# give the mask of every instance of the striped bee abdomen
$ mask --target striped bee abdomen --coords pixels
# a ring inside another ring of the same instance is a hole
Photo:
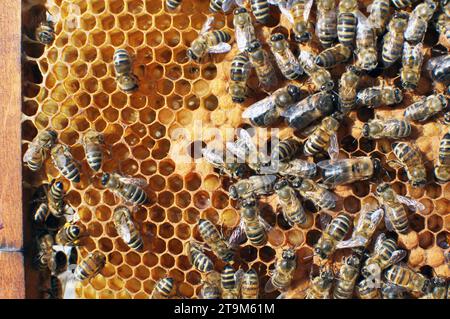
[[[337,33],[339,42],[344,45],[349,47],[353,46],[353,42],[355,38],[356,34],[356,30],[357,20],[356,16],[352,13],[342,13],[338,15],[337,26]]]
[[[349,216],[345,215],[346,214],[341,214],[332,220],[331,224],[328,226],[330,227],[328,233],[333,234],[333,237],[338,241],[342,240],[345,236],[349,230],[352,222]]]
[[[246,66],[249,61],[248,57],[243,53],[242,53],[235,56],[232,62],[231,67],[230,76],[231,74],[231,80],[236,81],[246,81],[247,79],[248,74],[246,74]]]
[[[270,21],[270,17],[268,1],[266,0],[251,0],[251,7],[253,14],[255,18],[259,23],[266,24]]]
[[[272,161],[280,161],[282,162],[290,160],[293,157],[298,153],[301,147],[301,143],[295,139],[291,138],[279,142],[274,148],[271,153],[271,157]]]
[[[166,5],[169,10],[174,10],[181,4],[182,0],[166,0]]]
[[[442,165],[450,165],[450,132],[449,132],[445,134],[440,142],[439,151],[439,164]]]

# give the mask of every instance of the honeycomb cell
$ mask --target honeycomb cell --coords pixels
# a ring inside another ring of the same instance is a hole
[[[175,228],[175,233],[177,237],[183,240],[185,240],[189,238],[191,234],[191,231],[189,226],[185,224],[178,224]]]
[[[360,200],[357,198],[353,196],[349,196],[344,199],[344,207],[346,211],[350,213],[354,213],[358,212],[361,208]]]
[[[168,241],[168,249],[171,254],[175,255],[179,255],[183,250],[183,245],[181,241],[175,238],[172,239]]]
[[[150,272],[148,268],[142,265],[135,268],[134,272],[134,276],[138,279],[142,281],[146,280],[150,276]]]
[[[163,224],[159,226],[159,233],[160,237],[166,238],[171,238],[174,234],[174,227],[169,223],[163,223]]]
[[[173,267],[175,263],[175,258],[169,254],[163,254],[161,257],[161,267],[162,265],[165,269],[169,269]]]
[[[102,205],[101,205],[96,207],[95,212],[96,219],[100,221],[108,221],[111,217],[111,211],[108,206]],[[96,197],[97,195],[100,201],[100,193],[99,195],[97,191],[96,193]],[[94,204],[93,206],[96,205],[98,204]]]
[[[218,100],[216,96],[215,95],[211,95],[207,97],[206,97],[204,101],[204,107],[209,111],[214,111],[218,106]]]
[[[160,191],[164,189],[166,185],[165,184],[165,179],[161,176],[157,175],[150,177],[149,184],[150,188],[155,191]]]
[[[174,194],[168,191],[164,191],[158,195],[158,203],[164,207],[171,207],[174,202]],[[179,198],[178,193],[176,199],[178,207],[182,205],[178,203]]]
[[[169,189],[173,192],[177,192],[183,189],[183,179],[178,175],[173,175],[168,178],[168,185]]]
[[[410,226],[414,231],[419,232],[424,229],[425,224],[425,220],[424,217],[418,214],[414,214],[409,217],[409,222]]]
[[[431,232],[427,231],[423,231],[423,232],[419,234],[419,246],[422,248],[426,249],[430,247],[434,244],[434,236]]]
[[[175,201],[177,206],[181,208],[186,208],[191,202],[191,195],[186,191],[182,191],[176,194],[176,199]],[[203,203],[202,198],[204,198],[204,196],[201,196],[200,199],[200,203]]]
[[[98,245],[99,249],[106,252],[112,251],[113,247],[113,245],[112,241],[108,238],[101,238],[100,240],[99,238]],[[88,225],[88,230],[90,234],[92,233],[89,230],[90,227]]]
[[[433,199],[435,199],[441,196],[442,192],[441,186],[433,183],[432,183],[425,185],[425,192],[427,196]]]
[[[314,229],[308,231],[306,237],[306,242],[308,246],[312,247],[316,244],[319,239],[321,235],[320,231]]]
[[[247,263],[249,263],[253,261],[257,258],[257,250],[255,247],[251,246],[245,246],[241,248],[239,252],[240,256],[240,258],[246,262]]]
[[[108,262],[114,265],[114,266],[118,266],[122,264],[123,260],[122,254],[121,254],[117,252],[111,252],[108,256]]]
[[[427,229],[435,233],[441,230],[443,226],[443,220],[441,216],[437,215],[432,215],[427,218]]]
[[[193,202],[194,206],[200,209],[204,209],[210,206],[211,204],[210,195],[205,191],[199,191],[195,193],[193,197]],[[185,193],[180,193],[180,195],[183,194]]]
[[[108,4],[109,11],[114,14],[118,14],[122,12],[125,8],[125,6],[123,0],[111,0],[113,1],[109,1]]]
[[[348,152],[353,152],[357,149],[358,145],[358,143],[356,139],[353,136],[349,135],[343,138],[341,142],[341,145],[344,150]]]
[[[131,277],[133,273],[132,268],[125,264],[120,266],[117,269],[117,274],[123,279],[127,279]]]
[[[123,288],[124,284],[124,282],[122,278],[118,277],[115,277],[108,280],[108,287],[113,290],[121,290]]]
[[[125,257],[125,260],[128,265],[132,266],[136,266],[141,262],[141,258],[140,255],[135,252],[128,252]]]

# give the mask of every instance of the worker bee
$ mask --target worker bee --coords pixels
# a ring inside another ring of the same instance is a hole
[[[212,223],[208,220],[204,219],[199,219],[198,226],[199,232],[202,238],[219,258],[226,262],[228,262],[232,260],[234,256],[234,252],[231,248],[229,244],[225,241],[220,233]]]
[[[220,175],[226,174],[233,178],[242,178],[246,176],[248,172],[247,166],[243,163],[239,163],[234,160],[230,162],[229,160],[225,159],[214,150],[209,149],[205,148],[202,150],[202,154],[206,161],[211,164],[215,167],[219,169]]]
[[[393,265],[389,268],[388,268],[384,274],[386,280],[394,284],[407,289],[414,292],[420,292],[424,294],[429,293],[432,287],[431,281],[421,274],[416,272],[409,268],[405,266],[396,264],[398,265]]]
[[[290,1],[282,1],[278,3],[280,10],[287,18],[291,24],[293,24],[294,39],[298,42],[308,42],[311,38],[311,32],[309,31],[311,26],[308,22],[311,9],[313,4],[313,0],[294,0]]]
[[[44,21],[40,22],[35,31],[35,38],[38,42],[42,44],[47,45],[51,44],[55,39],[55,31],[56,17],[52,16],[49,12],[46,12]]]
[[[390,17],[390,0],[376,0],[368,7],[368,11],[370,14],[368,18],[375,31],[377,35],[383,34],[385,30]]]
[[[57,233],[55,236],[55,240],[57,244],[65,246],[68,245],[77,245],[81,230],[80,227],[72,223],[66,223]]]
[[[229,191],[230,198],[235,200],[247,198],[254,195],[268,195],[273,191],[273,187],[277,178],[275,175],[262,175],[258,176],[252,176],[247,179],[243,179],[234,184],[230,186]]]
[[[272,64],[266,51],[262,47],[260,41],[256,40],[251,41],[247,49],[247,52],[251,63],[255,69],[257,77],[258,77],[260,86],[265,90],[269,91],[276,87],[278,83],[273,65]]]
[[[325,117],[319,125],[314,131],[308,138],[305,143],[304,148],[304,154],[308,156],[313,156],[320,153],[325,153],[327,150],[332,160],[338,157],[339,151],[339,147],[337,139],[337,131],[340,125],[340,121],[343,119],[343,115],[340,113],[335,113],[330,116]]]
[[[337,248],[349,248],[362,247],[364,248],[368,246],[373,235],[382,220],[384,215],[384,210],[381,208],[379,208],[374,210],[361,212],[357,223],[353,231],[352,236],[350,239],[338,243]]]
[[[219,284],[220,277],[216,280],[212,280],[208,279],[203,281],[203,284],[201,290],[200,295],[202,299],[219,299],[221,298],[221,294],[220,283]]]
[[[234,10],[234,15],[233,22],[235,29],[235,35],[237,46],[240,52],[244,52],[248,48],[250,43],[256,39],[255,30],[249,13],[245,7],[239,7]]]
[[[90,130],[84,134],[82,141],[86,156],[89,167],[95,171],[97,171],[101,168],[102,160],[102,146],[104,143],[104,139],[103,134],[97,132],[93,130]]]
[[[53,180],[50,185],[48,190],[47,197],[48,206],[49,212],[55,216],[56,217],[61,217],[65,213],[64,208],[65,204],[63,198],[64,198],[64,194],[63,183],[59,181]]]
[[[387,183],[383,183],[377,186],[376,192],[384,208],[386,215],[385,214],[386,222],[386,228],[395,230],[398,234],[405,234],[409,232],[409,225],[407,215],[405,210],[403,206],[403,203],[407,205],[413,209],[424,210],[425,208],[423,204],[412,199],[396,194],[392,187]]]
[[[197,269],[201,272],[209,273],[212,269],[213,271],[214,265],[209,257],[204,253],[203,248],[199,243],[193,242],[188,242],[187,246],[189,262]]]
[[[341,44],[338,44],[330,48],[324,50],[317,56],[315,61],[317,65],[322,66],[320,67],[330,68],[334,67],[338,64],[346,62],[352,54],[352,52],[350,48]]]
[[[277,163],[279,164],[277,173],[283,176],[294,176],[306,178],[314,178],[317,173],[317,165],[313,162],[308,162],[304,160],[300,159],[294,159],[290,161],[282,163]]]
[[[411,126],[408,120],[392,119],[387,119],[375,118],[364,124],[362,130],[362,135],[367,138],[372,139],[390,138],[391,139],[401,139],[410,136],[411,132]]]
[[[333,299],[351,299],[353,295],[354,288],[356,283],[356,279],[357,279],[359,275],[360,263],[360,259],[357,255],[353,254],[343,259],[343,264],[340,269],[337,279],[337,282],[333,292]]]
[[[175,10],[181,5],[182,1],[183,0],[166,0],[165,3],[166,3],[166,7],[170,10]]]
[[[430,292],[421,297],[420,299],[446,299],[447,297],[448,289],[447,284],[445,278],[439,277],[433,277],[431,280],[431,288]]]
[[[409,44],[409,43],[405,41],[404,46],[402,60],[402,68],[400,72],[401,80],[403,87],[408,90],[416,88],[420,78],[422,65],[423,61],[423,54],[422,50],[423,46],[422,43],[419,43],[414,46]]]
[[[264,291],[268,293],[278,290],[282,291],[288,289],[291,283],[293,276],[294,272],[297,268],[297,264],[296,257],[294,249],[291,248],[282,250],[281,260],[275,263],[275,268],[269,280],[266,284]]]
[[[334,85],[330,72],[324,68],[316,64],[316,57],[312,53],[305,51],[301,51],[299,58],[299,62],[305,73],[310,77],[312,82],[317,90],[324,91],[330,91],[333,89]]]
[[[23,160],[31,171],[35,171],[39,170],[42,166],[44,161],[47,157],[47,151],[51,149],[54,145],[56,141],[57,137],[57,132],[50,130],[45,130],[38,134],[28,146],[28,148],[24,155]]]
[[[298,61],[290,49],[289,44],[286,39],[284,35],[280,33],[274,33],[271,37],[269,42],[271,50],[276,60],[277,64],[279,68],[282,73],[287,79],[292,80],[299,78],[303,73],[303,71]]]
[[[405,142],[397,142],[392,144],[393,151],[398,160],[399,161],[392,161],[390,162],[404,167],[408,177],[409,181],[413,187],[424,187],[427,182],[427,176],[425,167],[422,158],[422,156],[418,149],[417,149],[409,143]]]
[[[374,248],[374,252],[370,256],[364,263],[364,265],[361,270],[361,274],[365,277],[378,278],[377,276],[381,274],[381,272],[390,266],[398,262],[404,258],[408,253],[404,250],[400,250],[397,245],[394,239],[387,238],[385,234],[382,233],[377,237]]]
[[[118,86],[120,90],[124,91],[126,93],[131,93],[137,90],[138,88],[138,81],[135,75],[131,73],[127,73],[129,74],[124,74],[116,76],[116,81]]]
[[[382,168],[380,160],[376,158],[366,157],[357,157],[355,158],[341,159],[334,161],[322,161],[317,164],[322,170],[322,175],[323,183],[332,187],[339,185],[352,183],[359,180],[365,180],[379,176]]]
[[[358,2],[355,0],[341,0],[338,7],[337,28],[337,33],[339,42],[345,46],[352,47],[356,34],[357,25],[358,19],[357,15],[358,9]]]
[[[234,103],[243,103],[247,96],[247,81],[249,77],[250,67],[250,61],[245,53],[241,53],[236,55],[233,59],[231,64],[230,75],[230,79],[229,92],[231,96]]]
[[[243,274],[242,270],[235,271],[231,265],[227,264],[224,268],[221,274],[221,278],[222,298],[225,299],[238,299],[239,297],[241,282]]]
[[[377,39],[375,31],[367,18],[361,14],[358,18],[358,22],[356,34],[356,53],[357,57],[356,66],[363,70],[370,71],[376,68],[378,64]]]
[[[263,127],[268,127],[276,124],[279,120],[282,112],[281,111],[299,101],[301,97],[301,92],[300,88],[294,85],[288,85],[277,90],[267,97],[249,106],[242,114],[242,118],[249,118],[251,123],[256,126]]]
[[[251,0],[251,8],[254,16],[257,21],[262,24],[266,24],[270,21],[270,17],[269,6],[268,0]]]
[[[447,132],[440,141],[438,157],[438,162],[434,169],[434,174],[438,183],[445,183],[450,181],[450,132]]]
[[[53,162],[55,166],[64,177],[71,181],[76,183],[80,182],[80,173],[78,168],[68,146],[59,144],[53,147],[51,151],[51,155]]]
[[[41,203],[40,203],[35,212],[33,216],[33,219],[35,223],[39,224],[43,224],[46,220],[49,215],[49,209],[48,204],[47,202],[43,202]]]
[[[301,148],[301,142],[294,138],[289,138],[278,142],[272,146],[271,155],[270,155],[272,163],[277,162],[285,162],[290,160],[298,154]]]
[[[341,214],[336,217],[330,222],[330,216],[326,214],[321,214],[321,222],[323,225],[327,224],[325,229],[322,233],[322,235],[314,247],[314,254],[319,257],[323,260],[327,259],[333,254],[336,249],[338,243],[343,240],[346,235],[350,229],[352,221],[349,215]]]
[[[403,9],[411,5],[415,1],[411,0],[392,0],[392,1],[394,5],[397,9]]]
[[[127,207],[123,206],[119,206],[114,210],[113,217],[113,222],[118,234],[129,247],[136,250],[141,250],[143,246],[143,241],[141,235],[132,220],[130,211]]]
[[[404,40],[404,33],[407,26],[408,17],[407,13],[402,12],[400,13],[396,13],[391,20],[388,25],[388,31],[383,39],[382,55],[381,59],[384,67],[387,68],[394,64],[402,55]]]
[[[334,96],[326,92],[321,92],[311,95],[297,103],[290,106],[284,110],[283,109],[282,115],[285,119],[288,125],[293,128],[299,130],[303,130],[317,120],[332,113],[335,108],[335,101]]]
[[[292,186],[299,192],[302,197],[311,201],[312,201],[315,206],[320,209],[333,209],[336,207],[338,199],[336,195],[327,189],[323,186],[317,183],[310,179],[297,177],[292,177],[289,181]]]
[[[281,206],[284,219],[292,226],[296,224],[300,225],[304,225],[307,221],[307,217],[299,197],[294,188],[290,185],[286,179],[282,179],[275,184],[274,189],[278,197],[278,200]]]
[[[429,59],[424,67],[427,71],[429,77],[434,81],[440,83],[448,84],[450,81],[450,54],[447,54]]]
[[[49,269],[49,266],[51,258],[52,258],[54,241],[52,236],[49,234],[45,234],[43,235],[37,239],[37,253],[34,259],[34,265],[36,265],[39,270],[44,270]]]
[[[383,283],[383,287],[381,288],[381,292],[383,299],[406,299],[408,298],[408,294],[406,289],[402,287],[395,285],[391,283]]]
[[[95,277],[104,267],[106,263],[106,257],[101,251],[96,251],[89,254],[86,259],[85,259],[78,264],[74,272],[74,276],[76,280],[81,281],[86,279]]]
[[[442,94],[429,95],[431,96],[424,97],[418,101],[412,104],[405,109],[404,116],[407,119],[415,121],[422,122],[426,121],[438,113],[448,108],[448,102],[446,97]]]
[[[347,67],[345,72],[341,76],[339,84],[339,111],[344,114],[348,114],[352,110],[355,108],[356,101],[357,89],[359,82],[361,74],[361,70],[357,67],[351,65]]]
[[[159,280],[156,284],[154,288],[150,297],[150,299],[167,299],[169,298],[171,293],[172,293],[174,280],[170,277],[166,277]]]
[[[376,87],[370,87],[362,90],[357,93],[356,104],[360,107],[365,106],[371,108],[377,108],[381,106],[388,106],[401,103],[403,99],[403,95],[401,89],[395,87],[389,86],[385,86],[383,82],[382,84]]]
[[[357,284],[356,289],[360,298],[363,299],[381,299],[381,293],[379,288],[372,282],[368,280],[370,279],[364,279]]]
[[[330,47],[334,43],[337,38],[337,16],[335,2],[334,0],[320,0],[317,4],[317,18],[316,33],[319,40],[323,47]]]
[[[116,49],[113,56],[113,63],[115,72],[117,76],[131,73],[132,63],[131,58],[127,50],[125,49]]]
[[[198,37],[192,42],[190,47],[187,51],[187,56],[192,60],[199,62],[204,55],[208,53],[225,53],[231,50],[231,46],[228,42],[232,39],[231,38],[230,34],[222,30],[208,31],[211,27],[214,17],[208,17],[200,32]]]
[[[308,299],[329,299],[332,286],[333,285],[334,275],[331,270],[322,267],[318,276],[314,277],[315,278],[310,277],[310,285],[307,291],[305,298]]]
[[[148,203],[149,201],[148,195],[146,193],[143,188],[146,184],[145,180],[134,178],[130,178],[124,177],[116,173],[103,173],[101,180],[102,185],[121,197],[126,201],[132,204],[137,205],[143,205]]]
[[[241,285],[241,295],[242,299],[258,299],[259,293],[259,277],[255,269],[249,269],[248,271],[243,274]]]
[[[418,43],[423,41],[425,34],[427,30],[429,20],[431,19],[437,7],[436,3],[431,0],[427,0],[422,3],[416,5],[409,18],[407,26],[404,34],[405,40],[411,43]]]

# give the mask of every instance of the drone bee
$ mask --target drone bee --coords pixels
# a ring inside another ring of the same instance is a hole
[[[146,193],[143,188],[146,184],[145,180],[134,178],[130,178],[124,177],[116,173],[103,173],[101,180],[102,185],[121,197],[126,201],[132,204],[137,205],[143,205],[149,203],[149,199]]]
[[[211,164],[215,167],[219,169],[221,175],[226,174],[233,178],[242,178],[248,173],[248,169],[244,163],[239,163],[235,161],[231,162],[224,158],[220,155],[216,153],[216,151],[205,148],[202,150],[202,154],[206,161]]]
[[[420,298],[421,299],[446,299],[447,297],[448,289],[447,284],[445,278],[439,277],[435,277],[431,279],[431,287],[432,285],[431,291]]]
[[[254,68],[260,84],[265,90],[269,91],[275,87],[276,87],[278,82],[276,76],[274,68],[272,64],[266,51],[262,47],[260,41],[256,40],[251,41],[247,49],[247,51],[250,61]]]
[[[303,73],[303,71],[298,60],[297,60],[292,52],[289,47],[289,44],[286,39],[284,35],[280,33],[276,33],[271,36],[269,44],[272,52],[276,60],[277,64],[279,68],[282,73],[287,79],[292,80],[299,78]]]
[[[356,53],[357,57],[356,66],[363,70],[370,71],[376,68],[378,64],[377,39],[375,31],[369,20],[365,16],[361,15],[358,18],[358,22],[356,34]]]
[[[423,210],[425,209],[424,205],[412,199],[398,195],[395,192],[390,185],[386,183],[383,183],[377,186],[376,192],[381,202],[384,207],[386,220],[387,220],[386,225],[388,229],[394,229],[397,233],[401,234],[405,234],[409,232],[409,225],[407,215],[405,210],[403,206],[403,203],[414,209]]]
[[[295,251],[291,248],[282,250],[281,260],[277,262],[273,273],[271,277],[267,283],[264,290],[268,293],[278,290],[284,291],[290,286],[293,276],[295,269],[296,271],[297,265]]]
[[[235,200],[240,199],[244,199],[254,195],[265,195],[269,194],[273,191],[273,187],[277,179],[276,175],[261,175],[259,176],[252,176],[247,179],[243,179],[234,184],[230,186],[229,190],[229,194],[230,198]]]
[[[368,18],[375,31],[377,35],[383,34],[385,30],[390,17],[390,0],[375,0],[370,6],[369,10],[370,14]]]
[[[271,163],[278,162],[285,162],[290,160],[299,153],[301,147],[301,143],[297,139],[293,138],[290,138],[280,141],[272,147],[271,154]]]
[[[67,245],[77,245],[81,230],[80,227],[72,223],[66,223],[58,232],[55,236],[55,242],[60,245],[66,246]]]
[[[357,67],[353,66],[349,66],[346,68],[346,72],[343,73],[340,79],[339,86],[339,111],[344,114],[348,114],[352,110],[355,108],[356,103],[357,89],[359,82],[361,74],[361,70]]]
[[[336,195],[321,185],[317,183],[310,179],[297,177],[294,177],[289,180],[293,188],[297,190],[303,198],[307,199],[313,202],[316,207],[320,209],[335,209],[338,200]]]
[[[241,206],[240,214],[241,218],[241,222],[235,232],[234,231],[230,238],[230,242],[233,246],[234,238],[240,238],[240,233],[244,232],[246,236],[252,245],[257,246],[263,246],[266,244],[268,237],[266,231],[269,227],[265,221],[260,217],[259,211],[256,200],[253,198],[249,198],[242,201]]]
[[[341,0],[338,7],[337,28],[337,33],[339,42],[345,46],[349,47],[353,47],[353,43],[356,35],[357,24],[358,20],[357,16],[358,8],[358,2],[355,0]]]
[[[352,54],[352,52],[350,48],[342,44],[338,44],[334,46],[324,50],[317,56],[315,61],[317,65],[327,68],[332,68],[341,63],[345,62],[349,59]]]
[[[45,130],[38,134],[28,146],[28,148],[24,155],[23,161],[31,171],[35,171],[39,170],[42,166],[44,162],[47,157],[47,153],[54,145],[56,141],[57,137],[57,132],[50,130]]]
[[[324,48],[330,47],[334,43],[337,38],[337,16],[335,2],[334,0],[320,0],[317,4],[317,18],[316,33],[321,44]]]
[[[315,63],[316,57],[312,53],[305,51],[301,51],[299,58],[299,62],[305,73],[310,77],[312,82],[317,90],[324,91],[330,91],[333,89],[334,85],[330,72],[324,68],[320,66]]]
[[[101,167],[103,155],[102,154],[102,147],[104,144],[104,139],[102,134],[97,132],[93,130],[89,130],[83,137],[82,143],[85,151],[86,157],[88,164],[93,171],[98,171]]]
[[[422,65],[423,61],[423,54],[422,50],[423,46],[422,43],[419,43],[414,46],[410,45],[408,42],[404,42],[404,47],[402,59],[402,64],[403,66],[400,72],[401,79],[402,85],[405,89],[410,90],[416,88],[420,78]]]
[[[336,158],[339,152],[339,148],[337,140],[337,131],[340,125],[340,121],[343,119],[343,115],[339,113],[335,113],[330,116],[325,117],[320,124],[308,138],[305,143],[304,147],[304,151],[305,155],[309,156],[313,156],[320,153],[324,153],[328,151],[332,159]]]
[[[450,181],[450,132],[447,132],[441,139],[439,147],[438,160],[437,164],[434,169],[434,173],[437,183],[445,183]]]
[[[322,170],[322,175],[323,183],[332,187],[339,185],[352,183],[359,180],[365,180],[379,176],[382,168],[380,160],[376,158],[366,157],[357,157],[355,158],[341,159],[334,161],[322,161],[317,164]]]
[[[194,61],[199,62],[204,55],[208,53],[225,53],[231,50],[231,46],[228,42],[232,39],[231,38],[230,34],[222,30],[208,31],[211,27],[214,17],[208,17],[200,32],[198,37],[191,43],[190,47],[187,51],[188,58]]]
[[[358,283],[356,288],[358,292],[359,297],[362,299],[381,299],[381,294],[380,289],[377,288],[375,284],[373,284],[369,279],[365,279]]]
[[[201,272],[207,273],[213,270],[214,266],[214,265],[210,258],[205,254],[201,245],[194,242],[189,242],[187,247],[188,255],[189,262],[198,270]]]
[[[315,277],[310,279],[311,284],[307,291],[305,298],[308,299],[329,299],[332,286],[333,285],[334,275],[331,270],[326,269],[321,269],[319,275]]]
[[[392,144],[393,151],[398,160],[399,161],[393,161],[391,162],[398,165],[404,167],[408,177],[409,181],[413,187],[424,187],[427,182],[427,176],[425,167],[423,162],[421,153],[413,146],[409,143],[405,142],[397,142]]]
[[[377,108],[381,106],[388,106],[401,103],[403,99],[403,95],[401,89],[395,87],[389,86],[385,86],[383,82],[382,84],[376,87],[372,87],[368,88],[362,90],[357,93],[356,103],[358,107],[365,106],[372,108]]]
[[[411,133],[411,126],[408,120],[392,119],[387,119],[375,118],[364,124],[362,130],[362,135],[367,138],[372,139],[379,139],[383,138],[396,139],[400,139],[408,137]]]
[[[404,40],[404,33],[407,26],[408,17],[407,13],[402,12],[400,13],[396,13],[389,23],[388,26],[388,34],[387,32],[383,39],[382,54],[381,59],[384,67],[387,68],[394,64],[402,55]]]
[[[241,282],[243,274],[243,270],[234,271],[233,267],[228,264],[226,264],[221,275],[221,279],[222,297],[224,299],[238,299],[240,290]]]
[[[427,31],[428,23],[432,17],[437,7],[436,3],[431,0],[427,0],[425,1],[415,6],[415,7],[409,18],[407,26],[404,34],[405,40],[411,43],[418,43],[423,41],[426,31]]]
[[[279,120],[283,109],[287,108],[300,100],[301,96],[301,91],[299,87],[292,85],[287,86],[277,90],[267,97],[249,106],[242,114],[242,118],[249,118],[251,123],[256,126],[263,127],[268,127],[276,124]]]
[[[173,282],[174,282],[173,278],[168,277],[166,278],[160,279],[156,284],[154,288],[150,297],[150,299],[168,299],[173,289]]]
[[[278,197],[279,202],[282,208],[283,215],[285,220],[292,226],[296,224],[303,225],[307,222],[307,217],[303,207],[299,198],[295,190],[289,184],[287,180],[283,179],[275,183],[274,189]]]
[[[243,103],[246,98],[248,89],[247,88],[247,81],[249,77],[250,67],[250,62],[246,54],[240,53],[235,56],[231,64],[230,75],[230,80],[229,91],[231,95],[233,103]]]
[[[69,180],[76,183],[80,182],[80,173],[78,168],[75,163],[75,161],[72,155],[68,146],[59,144],[54,146],[51,151],[51,155],[53,163],[62,175]]]
[[[425,294],[429,293],[432,287],[431,285],[431,281],[421,274],[414,271],[410,269],[405,266],[399,265],[393,265],[385,271],[385,279],[394,284],[407,289],[411,291],[424,293]]]
[[[225,241],[220,233],[212,223],[208,220],[204,219],[200,219],[198,223],[198,228],[201,236],[206,243],[213,251],[219,258],[226,262],[228,262],[232,260],[234,256],[234,252],[226,241]]]
[[[318,256],[323,260],[327,259],[333,254],[336,249],[338,243],[343,240],[343,239],[350,229],[352,221],[350,217],[344,214],[340,214],[330,222],[328,224],[322,234],[319,240],[314,247],[314,254]],[[321,215],[321,219],[324,220],[326,216],[330,216],[325,214],[326,215]],[[327,221],[321,221],[325,224]]]
[[[269,23],[270,19],[270,14],[269,9],[268,0],[251,0],[251,7],[253,14],[258,22],[262,24],[266,24]]]
[[[249,13],[244,7],[239,7],[234,10],[234,15],[233,22],[235,29],[235,35],[237,46],[240,52],[245,52],[248,47],[249,47],[250,43],[256,40],[255,30]]]
[[[82,281],[89,278],[92,278],[98,274],[104,267],[106,263],[106,256],[102,252],[96,251],[89,254],[88,257],[79,264],[77,266],[74,273],[75,279],[79,281]]]
[[[127,207],[123,206],[119,206],[114,210],[113,217],[113,222],[118,234],[129,247],[136,250],[141,250],[143,246],[143,241],[141,235],[132,220],[130,211]]]
[[[325,116],[329,115],[334,112],[335,107],[335,103],[334,96],[328,93],[324,92],[321,92],[311,95],[297,103],[290,106],[284,110],[283,109],[282,115],[285,119],[288,125],[293,128],[298,130],[302,130],[310,125],[315,121]]]
[[[429,95],[431,96],[424,97],[420,100],[412,104],[405,109],[404,116],[407,119],[415,121],[422,122],[426,121],[438,113],[448,108],[448,102],[446,97],[442,94]]]
[[[182,1],[183,0],[166,0],[165,2],[168,9],[171,10],[175,10],[181,5]]]
[[[245,273],[243,275],[241,286],[241,295],[242,299],[258,299],[259,293],[259,278],[257,273],[254,269],[250,269]]]
[[[354,254],[350,256],[343,259],[343,263],[338,274],[337,283],[334,289],[333,294],[333,299],[351,299],[353,295],[354,288],[359,274],[360,262],[360,258]]]

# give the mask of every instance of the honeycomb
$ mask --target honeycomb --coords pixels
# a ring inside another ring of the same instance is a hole
[[[201,218],[208,218],[228,236],[240,220],[236,202],[229,199],[227,190],[232,181],[220,175],[194,151],[199,146],[214,145],[213,136],[199,136],[198,121],[206,128],[217,128],[227,140],[233,139],[233,128],[250,126],[240,118],[245,107],[265,96],[251,75],[250,86],[255,92],[241,107],[233,103],[226,91],[231,60],[236,52],[235,46],[230,53],[208,57],[200,64],[189,62],[185,52],[197,35],[209,13],[209,0],[184,0],[176,12],[166,10],[163,0],[54,0],[48,7],[62,15],[55,28],[56,40],[48,47],[23,38],[23,153],[39,131],[50,127],[58,132],[59,141],[69,146],[74,157],[81,165],[81,183],[73,184],[63,179],[67,202],[78,211],[81,226],[85,235],[78,250],[79,259],[98,249],[107,255],[107,266],[92,280],[83,282],[75,289],[79,298],[147,298],[151,294],[156,281],[166,276],[174,277],[177,297],[199,298],[202,276],[189,262],[183,246],[193,238],[201,241],[196,222]],[[398,193],[419,200],[427,209],[421,213],[408,213],[413,233],[398,238],[399,244],[410,251],[408,264],[420,272],[450,277],[443,255],[450,245],[450,184],[440,185],[431,182],[424,189],[415,189],[408,185],[404,169],[391,169],[385,180],[391,182]],[[246,242],[237,251],[236,266],[244,269],[255,268],[260,275],[263,288],[281,250],[287,246],[296,246],[298,265],[289,295],[296,298],[307,285],[312,264],[312,248],[322,234],[317,211],[307,203],[308,223],[306,228],[291,227],[277,210],[276,198],[270,197],[261,202],[261,215],[272,227],[267,245],[258,249]],[[102,168],[104,172],[118,171],[127,175],[144,178],[148,183],[147,191],[153,204],[134,209],[133,216],[144,238],[144,251],[134,252],[117,236],[111,214],[121,201],[100,185],[100,175],[94,175],[87,165],[80,138],[90,127],[103,133],[108,150]],[[352,112],[339,129],[340,157],[371,155],[382,159],[384,166],[394,156],[389,142],[385,140],[373,141],[360,137],[362,124],[374,116],[374,112],[382,116],[401,118],[404,108],[421,95],[431,94],[433,85],[423,75],[415,93],[406,93],[403,103],[392,108]],[[375,185],[364,181],[336,188],[336,193],[343,198],[342,205],[330,214],[334,216],[343,211],[356,217],[364,205],[376,206]],[[139,78],[140,89],[128,96],[116,87],[112,62],[113,52],[118,48],[126,48],[133,56],[133,72]],[[440,139],[446,127],[437,120],[421,125],[414,125],[413,139],[426,158],[429,174],[436,158]],[[39,17],[45,10],[45,0],[23,0],[23,32],[30,39]],[[33,189],[59,175],[49,159],[37,174],[24,168],[25,189]],[[273,18],[268,26],[257,26],[258,38],[263,40],[276,31],[291,36],[288,20],[272,7]],[[214,29],[224,29],[233,34],[232,15],[215,14]],[[78,26],[68,23],[72,3],[80,8]],[[392,85],[398,74],[398,68],[382,74],[384,80]],[[431,30],[424,41],[427,48],[436,45],[437,37]],[[172,137],[179,127],[192,133],[192,139],[182,136]],[[363,87],[377,84],[376,77],[363,76]],[[295,134],[288,127],[279,131],[280,139]],[[331,70],[334,79],[338,79],[345,67],[339,66]],[[341,249],[332,257],[338,262],[349,252]],[[221,271],[225,264],[211,254],[217,270]],[[187,156],[192,161],[178,161],[179,154]],[[311,89],[310,84],[300,79],[303,88]],[[317,52],[320,48],[313,41],[312,50]],[[278,293],[262,295],[267,298],[276,297]],[[365,2],[359,7],[364,11]]]

